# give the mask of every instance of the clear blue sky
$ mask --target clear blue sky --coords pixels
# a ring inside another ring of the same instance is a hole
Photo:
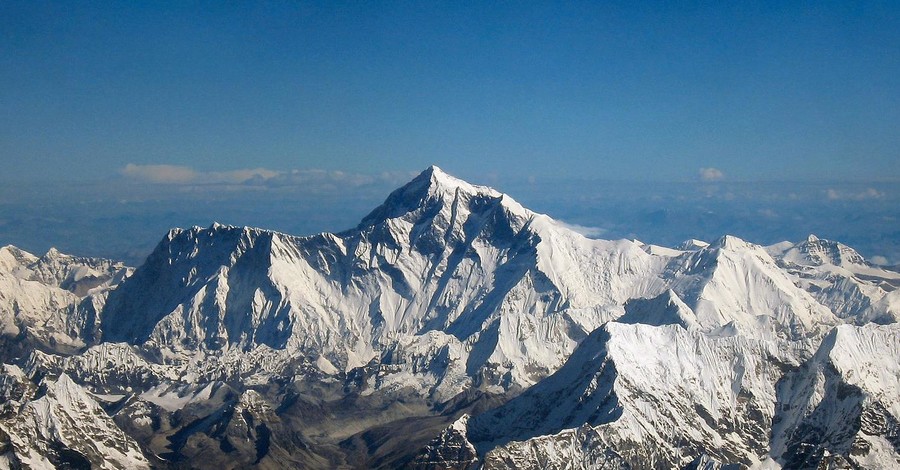
[[[40,2],[0,1],[0,180],[84,180],[116,176],[126,164],[187,166],[203,173],[261,167],[278,171],[315,168],[367,172],[420,170],[433,163],[476,182],[481,174],[690,181],[701,168],[716,167],[730,180],[807,179],[897,180],[900,176],[900,2],[320,2],[312,3],[276,2]]]

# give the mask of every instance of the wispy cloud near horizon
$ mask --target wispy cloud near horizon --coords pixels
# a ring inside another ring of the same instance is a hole
[[[118,171],[123,177],[143,182],[157,184],[239,184],[254,181],[271,179],[281,174],[280,172],[263,168],[247,169],[241,169],[229,171],[213,172],[202,172],[186,166],[162,164],[144,165],[130,163]]]
[[[152,183],[169,184],[186,183],[192,181],[196,176],[196,172],[192,169],[188,167],[175,165],[138,165],[130,163],[123,168],[119,170],[119,174],[127,178]]]
[[[417,172],[350,172],[316,169],[274,170],[264,168],[206,172],[190,166],[133,164],[116,168],[118,176],[80,184],[36,185],[23,182],[0,186],[0,245],[10,243],[39,253],[54,245],[71,253],[140,260],[170,227],[208,226],[212,221],[265,228],[300,235],[352,228],[394,190],[410,181]],[[581,179],[520,181],[502,175],[491,185],[537,212],[545,213],[590,238],[635,239],[662,246],[675,246],[689,237],[710,240],[729,233],[759,244],[801,239],[810,233],[849,244],[866,256],[883,256],[889,265],[900,263],[900,246],[895,236],[900,218],[896,183],[754,183],[726,180],[714,183],[602,182]],[[472,183],[485,183],[486,174]]]
[[[582,235],[589,238],[598,238],[604,235],[608,230],[598,227],[581,225],[577,224],[570,223],[557,219],[556,222],[566,228]]]
[[[264,168],[252,168],[223,171],[200,171],[188,166],[161,164],[142,165],[130,163],[119,170],[119,174],[127,179],[148,184],[183,186],[220,186],[257,188],[262,187],[267,188],[301,187],[308,190],[337,190],[348,187],[359,187],[376,184],[403,184],[416,175],[414,172],[386,172],[371,174],[333,170],[311,169],[275,170]]]
[[[834,201],[850,200],[853,201],[861,201],[877,199],[882,199],[886,196],[885,193],[874,188],[867,188],[861,191],[852,191],[830,188],[825,191],[827,199]]]
[[[725,176],[723,172],[717,168],[709,167],[699,168],[699,176],[702,181],[718,181],[723,180]]]

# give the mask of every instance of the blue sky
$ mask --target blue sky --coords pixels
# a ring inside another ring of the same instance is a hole
[[[591,235],[673,245],[688,237],[712,239],[727,233],[760,243],[802,239],[809,233],[849,243],[879,262],[900,262],[900,2],[100,2],[34,2],[0,1],[0,240],[39,253],[52,246],[77,254],[114,257],[137,264],[170,227],[225,222],[301,234],[348,229],[396,188],[433,163],[471,182],[495,186],[536,210],[587,228]]]
[[[492,2],[175,2],[6,2],[0,3],[0,156],[5,170],[0,180],[93,180],[116,176],[128,165],[178,165],[206,173],[261,168],[273,171],[320,169],[374,173],[420,170],[433,163],[470,180],[486,174],[662,181],[697,179],[701,168],[715,168],[730,180],[900,180],[900,2]]]

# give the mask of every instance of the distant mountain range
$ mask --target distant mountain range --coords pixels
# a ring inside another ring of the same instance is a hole
[[[762,247],[728,235],[708,243],[691,239],[673,249],[629,240],[592,240],[490,188],[472,185],[432,167],[392,193],[353,230],[302,237],[253,228],[218,225],[171,230],[141,266],[51,252],[39,257],[7,245],[0,254],[0,468],[569,468],[721,468],[728,465],[761,468],[886,468],[900,466],[900,273],[870,263],[847,245],[814,237]]]

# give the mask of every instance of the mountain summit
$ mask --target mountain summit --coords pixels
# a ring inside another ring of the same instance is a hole
[[[171,230],[139,268],[51,252],[40,258],[11,247],[0,248],[0,315],[5,376],[0,377],[0,460],[17,465],[72,466],[102,462],[102,453],[137,466],[223,466],[295,468],[564,468],[630,467],[717,468],[722,465],[803,467],[824,465],[891,466],[900,463],[897,359],[900,273],[873,266],[847,246],[817,238],[762,247],[728,234],[710,244],[691,239],[676,249],[644,245],[636,241],[592,240],[490,188],[473,185],[431,167],[394,192],[350,231],[301,237],[255,228],[220,225]],[[101,435],[74,436],[71,420],[80,420]]]
[[[374,210],[361,221],[360,228],[390,219],[399,217],[407,213],[429,208],[435,204],[451,205],[458,198],[469,200],[473,198],[490,199],[499,199],[504,196],[492,188],[472,185],[448,174],[436,166],[431,166],[405,185],[391,193],[383,204]]]

